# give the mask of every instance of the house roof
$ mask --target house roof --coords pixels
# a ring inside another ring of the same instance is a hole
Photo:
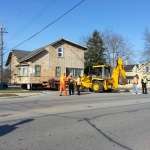
[[[142,66],[143,67],[139,68],[139,70],[146,66],[150,63],[150,62],[149,60],[146,64],[142,64]]]
[[[22,62],[29,59],[38,54],[44,50],[44,47],[37,49],[31,52],[25,56],[24,54],[24,57],[19,60],[19,62]]]
[[[135,77],[133,76],[129,76],[125,77],[129,80],[129,79],[133,79]]]
[[[31,54],[31,51],[19,50],[15,50],[17,49],[11,51],[15,54],[14,55],[19,59],[22,59],[24,56],[29,54],[30,52]]]
[[[125,65],[124,67],[125,71],[133,71],[131,70],[135,67],[134,66],[138,67],[138,64],[135,64],[131,65]]]
[[[27,55],[18,61],[21,62],[31,58],[41,52],[45,49],[44,47],[47,47],[45,46],[41,48],[35,50],[31,52]],[[52,45],[51,46],[55,45],[55,44],[60,42],[63,41],[64,41],[71,44],[81,48],[81,49],[86,50],[87,48],[78,44],[75,43],[62,38],[61,39],[54,42],[48,45],[47,46]]]
[[[8,65],[12,55],[12,52],[18,59],[18,60],[22,58],[30,53],[31,53],[31,51],[21,50],[13,49],[15,50],[11,50],[13,51],[9,53],[5,66],[7,66]]]
[[[81,45],[70,41],[63,38],[61,38],[61,39],[54,42],[49,45],[53,45],[62,41],[64,41],[71,44],[81,48],[81,49],[86,50],[87,50],[87,47]]]

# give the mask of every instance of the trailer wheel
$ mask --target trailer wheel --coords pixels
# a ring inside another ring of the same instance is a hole
[[[23,89],[27,89],[27,84],[21,84],[21,88]]]
[[[56,85],[56,90],[59,91],[60,89],[60,85]]]
[[[104,92],[103,91],[103,85],[101,81],[94,81],[92,85],[92,88],[93,92],[98,93]]]

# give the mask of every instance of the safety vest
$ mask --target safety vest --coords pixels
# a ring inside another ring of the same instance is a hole
[[[66,77],[63,73],[60,78],[60,82],[64,84],[66,80]]]
[[[143,83],[147,83],[147,78],[143,77],[142,81],[143,79]]]
[[[79,76],[77,79],[77,85],[81,85],[81,80]]]
[[[73,77],[69,77],[68,80],[70,83],[73,83],[74,81]]]
[[[132,81],[133,84],[138,84],[138,80],[137,77],[134,77]]]

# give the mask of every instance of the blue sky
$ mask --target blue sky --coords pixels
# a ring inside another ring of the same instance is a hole
[[[102,33],[106,28],[113,28],[114,33],[121,34],[125,38],[126,38],[132,43],[134,51],[138,51],[144,49],[143,32],[145,27],[150,27],[150,1],[148,0],[84,0],[79,6],[74,9],[40,33],[31,39],[17,47],[16,46],[29,38],[57,19],[69,10],[82,1],[83,0],[4,0],[0,0],[1,7],[0,12],[0,25],[3,25],[6,29],[8,33],[4,35],[4,62],[5,63],[9,53],[13,48],[23,50],[33,50],[35,49],[51,43],[61,38],[64,38],[73,42],[77,43],[81,43],[81,37],[85,37],[91,35],[95,29]],[[138,63],[139,59],[135,59],[135,63]]]

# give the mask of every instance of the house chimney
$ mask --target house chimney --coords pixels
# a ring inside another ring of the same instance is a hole
[[[128,65],[128,60],[125,60],[125,65]]]

